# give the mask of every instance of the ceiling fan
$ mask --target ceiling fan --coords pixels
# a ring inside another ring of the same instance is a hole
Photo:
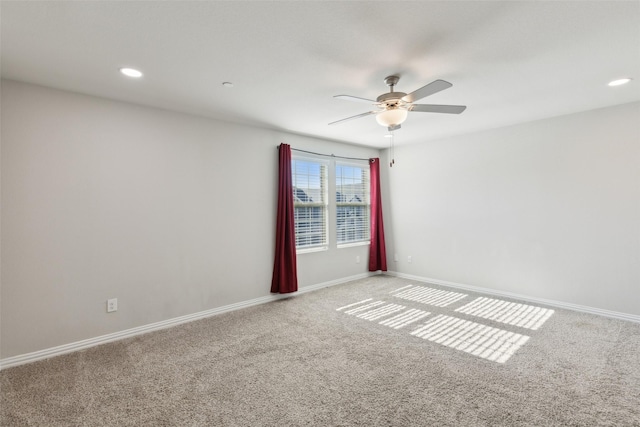
[[[394,92],[394,88],[399,80],[399,76],[392,75],[385,78],[384,81],[390,88],[390,92],[378,96],[376,100],[372,100],[348,95],[337,95],[333,97],[336,98],[372,104],[377,108],[374,110],[329,123],[331,125],[374,114],[378,123],[392,131],[400,128],[402,123],[407,119],[408,112],[422,112],[456,114],[462,113],[466,108],[466,106],[449,105],[414,104],[415,101],[434,94],[452,86],[452,84],[443,80],[436,80],[408,94],[401,92]]]

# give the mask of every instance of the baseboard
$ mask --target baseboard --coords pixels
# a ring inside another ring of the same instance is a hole
[[[317,284],[301,287],[297,292],[289,294],[274,294],[199,312],[162,321],[71,343],[21,355],[0,359],[0,370],[33,362],[85,349],[107,343],[179,325],[185,323],[245,308],[295,296],[320,289],[368,277],[377,273],[364,273]]]
[[[331,281],[324,282],[317,284],[301,287],[297,293],[298,294],[317,290],[328,287],[345,283],[381,274],[380,272],[369,272],[338,279]]]
[[[640,323],[640,316],[626,313],[612,311],[553,300],[538,298],[520,294],[502,291],[481,287],[451,282],[443,280],[411,275],[393,271],[389,271],[384,274],[421,282],[439,285],[464,290],[497,296],[511,298],[550,306],[558,308],[587,313],[631,322]]]

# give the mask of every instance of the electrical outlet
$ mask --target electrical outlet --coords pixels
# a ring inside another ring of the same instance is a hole
[[[399,258],[397,254],[395,254],[394,257],[394,261],[397,262],[399,261]]]
[[[113,312],[117,311],[118,307],[118,303],[117,298],[115,298],[107,300],[107,312]]]
[[[360,263],[360,256],[356,256],[356,263]]]
[[[408,256],[408,263],[412,263],[412,256]]]

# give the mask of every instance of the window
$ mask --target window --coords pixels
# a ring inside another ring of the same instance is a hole
[[[314,251],[328,249],[329,236],[335,236],[338,247],[363,244],[368,244],[370,240],[370,200],[369,165],[365,163],[353,163],[307,157],[293,156],[292,161],[292,175],[296,247],[297,252]],[[329,223],[335,224],[335,233],[329,230]],[[335,199],[329,200],[328,194],[335,191]]]
[[[300,158],[292,158],[292,176],[294,203],[294,209],[296,244],[296,249],[326,248],[328,244],[327,233],[328,216],[327,175],[328,163],[323,161]]]
[[[336,163],[336,237],[338,245],[362,242],[368,242],[370,237],[370,204],[369,169],[368,165],[355,165],[343,163]]]

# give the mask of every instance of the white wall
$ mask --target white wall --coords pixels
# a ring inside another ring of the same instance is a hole
[[[435,279],[640,316],[640,103],[633,103],[427,143],[396,148],[394,168],[386,168],[385,211],[387,215],[389,269],[408,275]],[[398,255],[399,262],[392,262],[394,253]]]
[[[302,149],[360,157],[378,156],[379,151],[111,101],[10,81],[2,81],[1,237],[0,358],[11,357],[269,295],[273,261],[277,175],[277,145],[283,142]],[[301,287],[366,273],[367,246],[299,255],[299,283]],[[106,314],[106,299],[118,297],[118,312]],[[364,261],[356,265],[356,254]]]

